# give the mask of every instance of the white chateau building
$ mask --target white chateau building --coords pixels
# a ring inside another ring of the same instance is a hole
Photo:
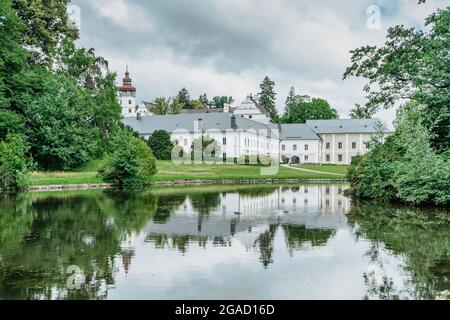
[[[257,103],[251,94],[240,104],[236,107],[226,106],[222,109],[211,109],[185,110],[182,114],[157,116],[152,115],[148,109],[149,104],[144,102],[136,106],[136,88],[132,86],[132,82],[127,68],[123,81],[123,85],[119,88],[119,101],[122,107],[123,122],[131,127],[143,137],[148,138],[155,130],[164,130],[171,133],[172,141],[189,153],[191,149],[192,142],[202,136],[209,136],[218,142],[223,158],[239,158],[246,155],[265,155],[283,162],[314,164],[350,164],[353,157],[367,152],[366,144],[379,129],[380,121],[376,119],[317,120],[309,121],[305,124],[272,124],[265,109]]]

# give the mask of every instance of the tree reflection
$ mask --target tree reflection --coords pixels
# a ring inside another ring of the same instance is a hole
[[[97,299],[105,298],[108,286],[114,284],[114,275],[116,271],[115,258],[122,254],[121,244],[131,233],[141,229],[146,222],[152,217],[156,209],[156,200],[150,193],[138,193],[102,192],[94,191],[82,195],[58,194],[51,195],[39,194],[22,194],[15,196],[1,196],[0,202],[0,295],[5,298],[14,299]],[[87,279],[80,290],[67,290],[67,268],[73,265],[79,267]]]
[[[390,205],[378,205],[363,203],[359,203],[353,207],[348,217],[350,225],[354,227],[356,236],[370,239],[373,244],[367,255],[382,269],[383,265],[379,252],[380,248],[386,248],[395,254],[405,259],[404,269],[412,278],[412,285],[407,283],[404,287],[409,288],[409,292],[401,292],[392,287],[392,279],[385,279],[378,284],[365,278],[368,289],[368,294],[366,298],[391,299],[412,297],[420,299],[433,299],[438,292],[448,289],[448,280],[450,273],[450,215],[444,209],[425,209],[405,207],[397,207]]]
[[[309,229],[303,225],[283,225],[282,227],[284,232],[287,246],[292,254],[293,250],[298,250],[304,248],[306,244],[315,247],[322,246],[326,245],[330,238],[335,235],[335,230],[329,229]]]
[[[260,262],[263,264],[264,268],[268,268],[268,266],[274,262],[272,256],[274,249],[273,241],[274,241],[276,233],[278,229],[278,225],[270,225],[268,230],[260,235],[256,241],[254,245],[259,247],[260,253]]]

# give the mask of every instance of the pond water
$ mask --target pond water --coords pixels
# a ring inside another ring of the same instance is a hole
[[[450,288],[450,240],[449,213],[442,210],[422,210],[388,205],[354,204],[342,194],[347,185],[295,185],[283,186],[245,186],[199,187],[129,191],[94,191],[0,195],[0,299],[433,299],[437,293]]]

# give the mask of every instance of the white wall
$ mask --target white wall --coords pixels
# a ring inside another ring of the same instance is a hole
[[[320,150],[320,140],[280,140],[280,160],[282,160],[283,156],[289,159],[291,159],[295,156],[299,157],[301,163],[307,163],[316,164],[320,163],[320,156],[319,158]],[[294,150],[294,146],[296,146],[298,150]],[[283,146],[285,147],[283,151]],[[306,145],[308,150],[306,150]]]
[[[119,94],[119,102],[122,108],[122,116],[135,116],[136,114],[136,102],[135,93],[127,92],[126,93],[122,92],[120,93]]]
[[[368,151],[364,142],[370,141],[371,135],[369,134],[323,134],[319,136],[322,138],[321,153],[321,162],[324,164],[338,164],[342,165],[351,163],[352,157],[365,154]],[[329,161],[327,158],[329,155]]]
[[[269,138],[256,131],[239,131],[229,130],[222,132],[213,130],[215,131],[205,131],[203,136],[208,136],[217,141],[221,149],[221,154],[226,153],[226,158],[238,158],[245,155],[268,155],[275,159],[279,159],[279,140],[275,138]],[[185,152],[190,152],[193,141],[201,137],[200,133],[192,133],[182,130],[172,133],[171,138],[174,143],[178,142],[178,146],[181,146]],[[226,137],[226,141],[222,140]]]

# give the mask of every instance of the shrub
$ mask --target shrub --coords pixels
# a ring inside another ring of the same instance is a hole
[[[148,144],[157,160],[171,160],[171,156],[173,148],[174,148],[174,144],[171,140],[171,136],[167,131],[161,130],[157,130],[149,137]]]
[[[437,205],[450,205],[450,161],[446,153],[438,154],[432,149],[430,142],[431,136],[418,115],[421,110],[421,106],[413,106],[409,104],[400,109],[397,117],[396,132],[385,141],[384,145],[380,142],[379,137],[375,137],[369,145],[371,150],[364,156],[355,158],[349,170],[348,177],[352,185],[346,194],[359,198],[376,199],[390,201],[398,201],[414,205],[432,204]]]
[[[144,141],[125,132],[121,132],[114,140],[115,151],[107,158],[106,164],[99,170],[99,176],[105,181],[116,185],[123,186],[144,185],[156,172],[156,163],[155,158],[151,150]]]
[[[20,135],[14,134],[8,134],[5,140],[0,142],[0,189],[13,190],[19,191],[25,189],[30,183],[29,173],[32,169],[33,165],[33,161],[27,155],[30,148],[25,142],[24,138]]]

